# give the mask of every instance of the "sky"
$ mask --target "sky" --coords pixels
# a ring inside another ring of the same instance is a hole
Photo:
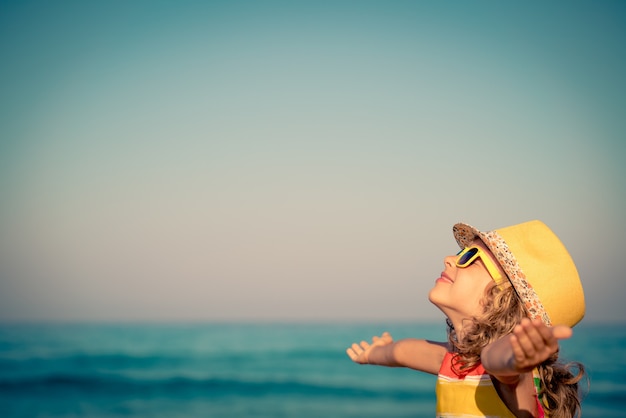
[[[450,229],[460,221],[488,231],[538,218],[557,233],[576,262],[585,291],[588,322],[626,319],[626,269],[621,265],[626,209],[626,6],[620,1],[493,2],[489,1],[121,1],[0,1],[0,321],[430,321],[444,318],[426,297],[443,268],[443,257],[458,251]]]

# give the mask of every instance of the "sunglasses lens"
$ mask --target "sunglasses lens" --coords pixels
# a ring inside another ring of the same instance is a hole
[[[461,254],[457,263],[460,267],[468,263],[471,258],[478,252],[477,248],[473,247]]]

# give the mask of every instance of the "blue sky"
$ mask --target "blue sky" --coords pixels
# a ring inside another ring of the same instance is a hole
[[[442,269],[442,257],[456,251],[450,227],[460,220],[486,230],[541,218],[562,238],[578,265],[587,297],[587,321],[625,318],[626,281],[620,265],[622,237],[626,234],[625,152],[626,68],[626,7],[619,1],[542,3],[363,1],[268,2],[124,1],[55,3],[32,1],[0,3],[0,227],[0,320],[432,320],[442,316],[427,300],[427,293]]]

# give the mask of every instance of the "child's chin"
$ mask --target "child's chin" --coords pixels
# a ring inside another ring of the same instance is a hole
[[[428,295],[428,300],[433,304],[439,308],[441,309],[440,304],[440,296],[436,286],[435,287],[431,289]]]

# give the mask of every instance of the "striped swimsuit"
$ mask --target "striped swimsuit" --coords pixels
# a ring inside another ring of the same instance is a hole
[[[437,402],[437,418],[484,417],[490,417],[515,418],[514,414],[510,411],[500,398],[489,375],[481,364],[460,374],[455,372],[452,367],[453,353],[446,353],[438,377],[436,386]],[[545,414],[537,395],[538,418],[544,418]],[[539,386],[539,377],[536,369],[533,373],[536,391]]]

